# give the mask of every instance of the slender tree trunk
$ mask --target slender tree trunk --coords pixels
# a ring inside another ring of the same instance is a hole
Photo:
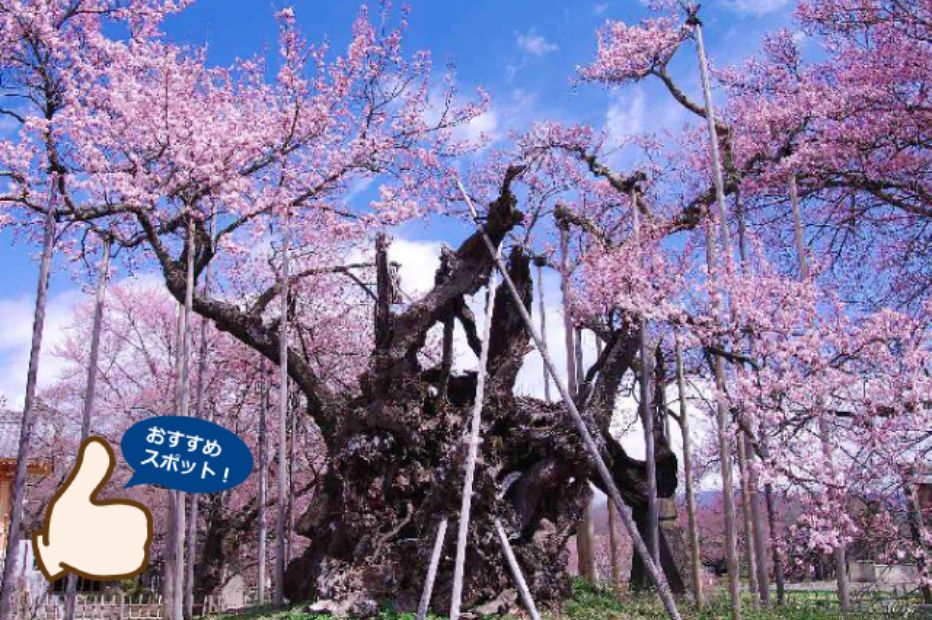
[[[179,526],[177,505],[178,499],[178,494],[175,490],[167,489],[167,502],[168,521],[163,554],[162,615],[166,620],[181,620],[174,613],[174,608],[176,576],[176,552]],[[176,411],[180,411],[181,403],[181,375],[184,323],[183,303],[177,309],[174,355],[174,388],[173,401]]]
[[[14,577],[14,570],[17,563],[24,504],[28,462],[36,415],[36,399],[38,368],[46,311],[48,288],[55,233],[55,190],[56,176],[52,174],[50,196],[44,223],[42,252],[41,256],[29,361],[28,366],[24,407],[21,422],[8,529],[2,579],[0,586],[0,620],[12,620],[12,594],[17,588]]]
[[[779,523],[776,512],[776,505],[772,483],[766,482],[764,492],[770,536],[770,542],[775,584],[776,585],[777,605],[781,606],[785,605],[785,577],[781,549],[779,530]],[[762,442],[762,449],[766,446],[765,438]],[[769,456],[765,450],[764,457]]]
[[[266,519],[268,454],[267,449],[267,418],[269,402],[269,385],[268,376],[265,369],[265,361],[263,357],[260,363],[260,372],[262,376],[258,436],[259,445],[258,450],[258,536],[257,557],[258,573],[257,577],[258,589],[258,604],[262,605],[266,602],[265,591],[267,563],[267,523]]]
[[[90,423],[94,410],[98,369],[100,336],[106,287],[109,273],[110,251],[110,237],[104,237],[102,244],[102,253],[96,289],[94,311],[92,322],[92,329],[84,400],[82,412],[81,442],[88,437],[90,430]],[[64,605],[64,620],[73,620],[77,593],[77,576],[69,572],[66,584],[66,593]]]
[[[179,405],[178,416],[190,416],[190,365],[192,345],[192,314],[194,279],[194,260],[195,246],[193,214],[189,214],[187,228],[185,297],[182,312],[182,341],[179,388]],[[173,619],[179,619],[184,616],[185,540],[186,502],[184,493],[177,491],[175,504],[176,520],[175,556],[174,560]]]
[[[560,227],[561,260],[561,285],[566,352],[567,385],[572,398],[577,398],[578,392],[578,377],[575,330],[572,322],[569,291],[569,230],[565,227]],[[591,499],[583,509],[576,531],[576,540],[579,575],[592,582],[596,579],[595,557],[593,551],[593,531],[591,515]]]
[[[839,605],[843,613],[850,611],[850,592],[847,571],[847,557],[845,543],[841,543],[833,550],[833,556]],[[830,476],[834,479],[835,470],[832,452],[832,444],[829,427],[825,412],[820,411],[818,420],[820,441],[822,445],[823,455],[826,461]],[[843,496],[838,490],[830,489],[830,495],[834,495],[839,504],[843,504]]]
[[[293,557],[293,538],[295,531],[295,523],[294,502],[295,498],[294,475],[296,431],[297,412],[300,410],[301,405],[299,392],[294,385],[294,401],[289,413],[288,454],[287,464],[288,466],[288,490],[286,548],[286,566],[290,563]]]
[[[754,545],[756,557],[757,580],[760,600],[766,608],[771,606],[769,578],[767,566],[766,538],[764,532],[763,521],[760,508],[760,500],[758,479],[753,469],[753,452],[750,439],[746,434],[742,434],[740,440],[744,442],[751,466],[749,468],[749,488],[751,503],[752,530],[754,538]]]
[[[189,499],[190,503],[190,513],[188,519],[189,526],[188,530],[185,575],[184,606],[186,618],[193,618],[195,582],[195,560],[197,548],[197,532],[199,521],[199,494],[192,494]],[[195,400],[195,416],[204,418],[204,399],[206,387],[205,377],[207,366],[207,318],[201,317],[199,324],[199,344],[196,393]],[[212,262],[208,262],[204,270],[204,277],[202,288],[205,295],[210,292],[210,285]],[[210,224],[210,237],[213,242],[216,219],[216,213],[212,213]]]
[[[447,396],[449,380],[451,375],[453,359],[453,350],[455,323],[454,318],[451,316],[444,320],[443,328],[442,349],[442,355],[440,368],[441,374],[439,385],[439,395],[444,400]]]
[[[571,397],[575,399],[577,395],[577,379],[575,349],[574,329],[571,316],[569,292],[569,246],[568,231],[565,227],[561,227],[560,232],[561,258],[561,287],[566,355],[567,387]]]
[[[623,581],[621,560],[620,537],[617,509],[609,497],[606,504],[608,522],[612,586],[616,593],[620,593],[623,586]],[[596,349],[597,357],[601,357],[603,350],[603,343],[598,334],[595,334]]]
[[[612,588],[617,592],[621,592],[623,585],[623,579],[621,563],[620,542],[619,538],[617,510],[609,498],[606,505],[608,520],[610,553]]]
[[[802,224],[796,177],[795,173],[790,173],[788,180],[788,184],[794,227],[794,236],[799,264],[799,273],[801,281],[807,281],[810,277]],[[850,608],[850,595],[847,568],[846,546],[842,543],[834,549],[833,554],[835,569],[838,599],[842,611],[847,612]],[[830,474],[834,479],[833,447],[831,440],[829,427],[825,412],[820,408],[818,419],[818,429],[823,455]],[[844,497],[836,490],[830,488],[830,494],[843,505]]]
[[[921,553],[916,557],[916,565],[920,575],[925,574],[928,563],[927,547],[925,543],[926,535],[920,496],[920,483],[918,479],[913,481],[906,479],[904,488],[910,533],[917,548]],[[932,605],[932,589],[927,582],[920,587],[923,605]],[[912,474],[918,474],[914,467]]]
[[[682,355],[682,349],[679,334],[675,334],[675,358],[679,404],[680,422],[683,444],[683,456],[690,549],[690,563],[694,598],[697,608],[701,609],[704,605],[704,597],[702,585],[702,570],[693,473],[692,468],[692,439],[690,434],[688,410],[686,398],[684,369]]]
[[[290,230],[289,213],[287,207],[283,215],[282,262],[281,271],[280,355],[279,406],[277,430],[278,434],[278,451],[277,478],[278,494],[276,528],[276,549],[274,605],[280,608],[284,603],[285,549],[285,538],[287,490],[286,438],[288,411],[288,314],[290,282],[289,263],[290,241]]]
[[[750,476],[748,461],[747,446],[742,432],[736,440],[739,469],[739,480],[741,495],[741,503],[744,531],[744,538],[745,560],[747,564],[751,606],[756,606],[759,602],[758,574],[757,569],[754,530],[751,511]]]
[[[582,544],[584,548],[580,556],[580,567],[585,566],[585,576],[593,583],[597,583],[600,579],[596,555],[596,540],[593,515],[592,495],[583,509],[578,529],[583,534],[578,539]],[[579,390],[584,381],[584,361],[582,343],[582,330],[577,327],[574,331],[574,365],[576,373],[576,380],[577,398],[579,398]]]
[[[470,430],[458,526],[451,606],[449,618],[455,620],[459,618],[462,601],[463,583],[472,498],[474,477],[480,439],[481,419],[485,389],[492,319],[494,312],[497,284],[496,273],[493,269],[489,278],[486,301],[485,323],[479,363],[477,370],[477,383],[472,410]]]
[[[546,338],[546,307],[544,297],[543,268],[545,261],[543,257],[538,257],[535,262],[537,273],[538,302],[540,331],[543,338]],[[544,383],[544,397],[547,402],[551,401],[550,384],[550,378],[545,367],[542,363],[542,368]]]

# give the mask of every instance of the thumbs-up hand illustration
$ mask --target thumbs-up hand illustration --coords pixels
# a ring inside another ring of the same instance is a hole
[[[142,572],[147,567],[152,533],[152,518],[147,508],[137,502],[127,499],[99,501],[94,498],[110,478],[115,462],[113,450],[105,440],[92,436],[83,442],[75,465],[69,476],[48,505],[43,529],[33,533],[33,547],[41,571],[52,582],[70,571],[87,579],[106,580],[129,578]]]

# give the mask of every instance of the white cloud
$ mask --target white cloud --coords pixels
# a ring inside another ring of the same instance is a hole
[[[645,130],[646,110],[646,93],[642,87],[638,86],[634,88],[616,91],[606,113],[606,129],[613,142],[617,144],[621,143],[626,137],[641,133]]]
[[[26,379],[32,335],[34,306],[34,298],[27,296],[0,298],[0,314],[3,318],[4,327],[0,334],[0,397],[5,398],[7,406],[14,409],[21,408],[24,403]],[[67,363],[57,357],[52,353],[62,342],[68,328],[73,320],[75,306],[83,295],[76,288],[50,295],[47,305],[38,375],[38,391],[52,384]]]
[[[609,3],[596,3],[593,7],[593,15],[601,15],[605,13],[609,7]]]
[[[789,0],[724,0],[723,5],[734,11],[744,15],[762,16],[782,9],[789,4]]]
[[[548,53],[559,50],[559,46],[549,41],[533,29],[525,33],[517,33],[516,42],[519,48],[526,52],[535,56],[542,56]]]
[[[457,139],[466,140],[474,144],[494,142],[501,137],[498,125],[498,114],[494,106],[490,108],[478,116],[472,119],[466,124],[457,128],[455,132]]]
[[[435,275],[439,262],[441,243],[437,241],[417,241],[396,237],[392,241],[389,247],[389,260],[400,264],[399,273],[402,291],[413,298],[421,297],[433,287]]]

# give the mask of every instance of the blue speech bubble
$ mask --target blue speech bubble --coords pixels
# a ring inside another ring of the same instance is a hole
[[[209,493],[230,489],[245,481],[253,469],[253,457],[248,447],[238,436],[221,426],[199,418],[179,416],[157,416],[140,421],[126,431],[121,440],[121,448],[124,458],[135,473],[125,487],[150,484],[190,493]]]

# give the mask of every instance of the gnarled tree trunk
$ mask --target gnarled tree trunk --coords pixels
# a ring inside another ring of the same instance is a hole
[[[329,465],[306,512],[298,519],[296,531],[311,542],[305,552],[290,562],[285,579],[286,596],[292,600],[331,598],[355,616],[375,613],[378,600],[391,599],[399,609],[416,609],[430,560],[438,521],[457,518],[466,449],[465,436],[476,383],[475,374],[449,375],[445,367],[422,368],[418,355],[431,328],[455,318],[464,326],[471,349],[481,345],[464,298],[485,287],[493,263],[478,233],[465,240],[457,250],[446,253],[434,289],[400,313],[378,317],[375,349],[355,397],[336,395],[323,386],[295,350],[289,351],[289,377],[306,394],[309,411],[327,446]],[[510,294],[500,289],[492,320],[481,450],[474,483],[473,518],[469,529],[463,601],[464,608],[492,599],[513,586],[493,525],[494,517],[502,521],[535,599],[545,603],[568,595],[567,544],[589,496],[590,466],[586,451],[562,405],[513,395],[515,381],[529,347],[529,335]],[[630,459],[607,431],[620,377],[631,368],[637,341],[632,330],[626,329],[600,335],[608,343],[580,393],[589,395],[586,412],[594,435],[603,439],[603,453],[631,504],[644,501],[644,463]],[[279,339],[273,325],[222,301],[198,297],[194,309],[273,361],[277,358]],[[489,206],[484,230],[498,244],[522,218],[508,186],[520,168],[508,171],[499,198]],[[529,257],[519,248],[512,249],[507,264],[527,310],[533,299]],[[450,599],[453,545],[445,545],[431,602],[434,610],[445,610]],[[177,262],[160,256],[169,287],[176,296],[184,281],[177,276]],[[675,489],[675,456],[668,454],[674,473],[667,486]],[[218,536],[212,549],[221,553],[223,536]],[[670,585],[682,591],[682,579],[676,577]],[[201,260],[210,260],[208,247]]]

